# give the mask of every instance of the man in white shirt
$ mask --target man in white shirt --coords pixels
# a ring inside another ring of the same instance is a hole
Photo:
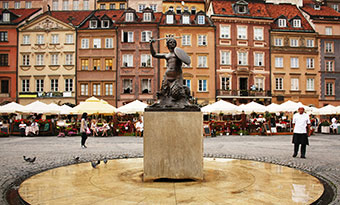
[[[143,123],[142,119],[139,119],[139,122],[138,120],[135,126],[136,128],[136,138],[138,136],[142,137],[143,135]]]
[[[292,143],[294,143],[294,152],[293,157],[296,157],[298,153],[299,149],[299,145],[301,144],[301,158],[305,158],[306,149],[306,145],[310,145],[309,144],[308,138],[310,134],[310,125],[311,123],[308,114],[304,113],[304,108],[299,106],[298,113],[294,114],[293,119],[293,136]]]

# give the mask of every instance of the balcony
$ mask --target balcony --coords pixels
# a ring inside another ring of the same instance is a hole
[[[271,91],[267,90],[217,90],[217,97],[220,98],[271,98]]]

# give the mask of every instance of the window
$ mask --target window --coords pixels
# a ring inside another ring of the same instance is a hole
[[[182,23],[185,24],[190,24],[190,16],[188,15],[183,15],[182,18]]]
[[[247,6],[243,5],[237,5],[237,13],[242,14],[246,13],[247,11]]]
[[[146,5],[144,4],[139,4],[138,7],[138,11],[141,12],[146,8]]]
[[[100,8],[101,10],[105,10],[105,6],[106,8],[105,4],[100,4]]]
[[[16,9],[20,9],[21,5],[20,7],[20,2],[18,1],[17,0],[14,4],[14,8]]]
[[[105,95],[108,96],[112,96],[113,94],[113,85],[111,84],[105,84]]]
[[[25,8],[28,9],[32,8],[32,2],[30,1],[26,1],[25,4]]]
[[[326,95],[335,95],[333,93],[334,87],[334,83],[326,83]]]
[[[148,21],[148,22],[152,20],[152,16],[151,13],[144,13],[143,16],[143,21]]]
[[[36,65],[40,66],[38,65],[44,65],[44,54],[37,54],[36,57]]]
[[[44,44],[44,35],[38,34],[37,37],[36,43],[39,44]]]
[[[80,88],[81,86],[81,95],[84,96],[88,96],[88,84],[81,84]]]
[[[258,90],[263,91],[264,89],[264,78],[255,78],[255,85],[257,89]]]
[[[278,90],[283,90],[283,78],[276,78],[275,81],[275,89]]]
[[[153,66],[151,64],[151,55],[147,54],[142,54],[141,57],[141,67],[149,67]]]
[[[123,82],[123,92],[124,94],[128,94],[132,93],[133,89],[132,88],[132,79],[124,79]]]
[[[298,68],[299,66],[299,58],[295,57],[291,57],[291,68]]]
[[[281,27],[286,27],[286,19],[279,19],[278,22],[278,26]]]
[[[298,39],[290,39],[290,46],[293,47],[298,47],[299,46],[299,42]]]
[[[42,79],[37,79],[36,82],[36,92],[43,92],[44,90],[44,80]]]
[[[329,72],[334,71],[334,61],[330,60],[326,61],[325,62],[325,66],[326,64],[325,69],[325,70]]]
[[[25,45],[30,44],[30,36],[28,35],[23,35],[23,44],[27,44]]]
[[[221,55],[220,60],[221,65],[231,65],[231,58],[230,60],[231,56],[231,52],[229,51],[221,51]]]
[[[150,8],[155,12],[157,11],[157,4],[150,4]]]
[[[65,91],[68,92],[72,92],[73,90],[73,79],[65,79]]]
[[[106,38],[105,41],[105,48],[113,48],[113,38]]]
[[[191,80],[185,79],[183,79],[183,85],[186,86],[191,90]]]
[[[134,21],[133,14],[134,13],[126,13],[125,16],[125,21],[130,22]]]
[[[231,37],[230,34],[230,26],[221,26],[220,29],[220,38],[230,38]]]
[[[58,54],[51,54],[51,65],[59,65],[58,58]]]
[[[63,8],[62,6],[63,10],[69,10],[69,4],[68,0],[63,0]]]
[[[325,30],[325,34],[328,35],[332,35],[332,27],[326,27]]]
[[[224,90],[230,90],[230,78],[228,77],[221,77],[221,89]]]
[[[111,59],[106,59],[105,62],[105,70],[112,70],[113,60]]]
[[[174,16],[172,15],[166,15],[166,23],[169,24],[173,24],[174,22]]]
[[[79,10],[79,0],[73,0],[73,10]]]
[[[275,57],[275,67],[279,68],[283,68],[283,57]]]
[[[207,80],[198,80],[198,92],[206,92],[207,90]]]
[[[316,5],[315,3],[314,8],[316,10],[320,10],[321,8],[321,6],[320,5]]]
[[[182,35],[182,46],[190,46],[191,44],[191,35]]]
[[[120,9],[125,9],[125,3],[120,3],[119,6]]]
[[[94,59],[93,62],[93,70],[100,70],[100,60],[98,59]]]
[[[68,44],[72,44],[74,42],[73,35],[74,34],[66,34],[66,42],[64,43]]]
[[[81,70],[88,70],[89,62],[89,60],[87,59],[82,59],[81,62]]]
[[[73,65],[73,54],[66,54],[65,57],[65,64],[68,65]]]
[[[326,42],[325,47],[325,52],[328,53],[333,53],[334,52],[333,49],[333,42]]]
[[[243,26],[238,26],[237,29],[237,38],[240,39],[247,39],[247,27]]]
[[[297,78],[292,78],[291,81],[291,90],[295,91],[299,90],[299,79]]]
[[[141,41],[144,42],[149,42],[152,36],[152,32],[150,31],[142,31],[141,34]]]
[[[129,54],[124,54],[123,57],[123,65],[121,66],[126,67],[133,67],[133,55]]]
[[[199,15],[198,18],[198,24],[202,24],[200,25],[205,24],[205,16],[203,15]]]
[[[100,96],[101,94],[101,85],[99,84],[93,84],[93,95],[95,95]]]
[[[22,54],[23,60],[23,64],[21,65],[28,66],[30,65],[30,55],[28,54],[24,54],[23,56]]]
[[[30,82],[30,80],[28,79],[23,79],[22,82],[22,92],[29,92]]]
[[[339,6],[336,4],[334,4],[330,6],[336,11],[339,11]]]
[[[283,46],[283,39],[281,38],[275,38],[275,43],[274,41],[275,44],[273,45],[278,46]]]
[[[179,5],[176,9],[176,14],[181,14],[181,7]]]
[[[195,15],[196,13],[196,7],[191,7],[191,14]]]
[[[311,68],[309,69],[314,68],[314,58],[307,58],[307,63],[306,61],[307,67],[307,68]]]
[[[312,78],[307,78],[306,84],[307,82],[306,86],[306,90],[309,91],[314,91],[314,79]]]
[[[57,34],[52,34],[52,44],[59,44],[59,35]]]
[[[90,28],[97,28],[97,20],[90,20]]]
[[[309,47],[314,47],[314,40],[312,39],[307,39],[306,42],[306,46]]]
[[[81,39],[81,48],[85,49],[83,48],[89,48],[89,39]]]
[[[296,28],[300,28],[301,26],[301,20],[299,19],[293,19],[293,27]]]
[[[93,48],[101,48],[101,39],[97,38],[95,39],[93,39]]]
[[[254,28],[254,40],[263,40],[264,39],[263,36],[263,28]]]
[[[134,33],[132,32],[123,32],[122,35],[123,35],[122,38],[122,42],[134,42]]]
[[[207,64],[207,56],[198,56],[198,66],[196,66],[200,68],[204,68],[208,67]]]
[[[10,20],[10,13],[3,13],[3,22],[9,22]]]
[[[254,65],[257,66],[264,66],[264,54],[262,53],[255,53],[254,56]]]
[[[108,20],[102,20],[101,23],[101,27],[104,28],[109,28],[110,26],[110,21]]]
[[[83,10],[89,10],[90,9],[89,6],[89,0],[84,0],[83,3]]]
[[[50,83],[51,81],[51,91],[54,92],[58,92],[58,79],[51,79]]]
[[[248,57],[248,53],[246,52],[238,52],[238,65],[248,65],[248,61],[247,63]]]
[[[58,6],[59,2],[58,1],[60,0],[53,0],[52,3],[52,9],[53,11],[57,11],[58,10]]]
[[[198,35],[198,45],[201,46],[206,46],[207,44],[207,36],[205,35]]]
[[[110,7],[110,10],[115,10],[116,8],[116,7],[115,3],[111,3],[109,7]]]
[[[9,80],[1,80],[1,93],[4,93],[9,94]]]
[[[7,31],[3,31],[1,32],[0,33],[0,42],[7,42],[8,40],[8,35]]]
[[[141,89],[143,94],[146,94],[151,93],[151,79],[142,79],[141,82]]]

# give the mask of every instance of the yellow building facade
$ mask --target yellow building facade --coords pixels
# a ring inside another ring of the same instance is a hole
[[[96,9],[101,10],[113,10],[122,9],[126,9],[128,8],[127,4],[127,0],[119,0],[115,1],[115,0],[110,1],[102,0],[98,0],[96,4]]]
[[[177,0],[173,1],[167,0],[163,0],[163,4],[162,9],[163,7],[163,13],[168,12],[166,11],[172,10],[178,14],[179,14],[179,11],[183,12],[184,11],[188,11],[194,14],[200,11],[205,11],[205,2],[204,0],[190,1],[181,1]]]
[[[49,15],[45,14],[29,23],[19,28],[18,75],[18,97],[19,103],[25,105],[37,100],[47,103],[54,103],[61,104],[68,103],[75,104],[75,67],[76,33],[74,27]]]

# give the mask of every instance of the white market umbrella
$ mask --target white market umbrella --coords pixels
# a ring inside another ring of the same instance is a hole
[[[336,113],[339,114],[340,114],[340,106],[337,106],[336,109]]]
[[[62,107],[54,103],[51,103],[47,105],[50,109],[49,113],[54,114],[60,114],[62,108],[60,108]]]
[[[309,108],[306,112],[309,114],[316,115],[320,115],[320,109],[315,107],[309,107]]]
[[[80,104],[74,107],[70,112],[72,114],[81,114],[85,112],[91,115],[92,114],[114,114],[112,113],[116,112],[116,108],[113,106],[109,105],[106,101],[100,100],[98,98],[94,97],[91,97],[87,99],[86,98],[85,102],[80,102]]]
[[[24,108],[17,110],[23,113],[49,113],[50,109],[47,104],[44,103],[37,100],[38,101],[36,101],[25,106],[24,107]]]
[[[239,113],[240,112],[244,111],[246,115],[247,114],[251,114],[252,112],[259,113],[264,113],[266,110],[266,106],[260,104],[253,101],[245,105],[240,105],[238,109],[239,109]]]
[[[64,115],[69,115],[71,112],[72,108],[70,106],[66,105],[64,105],[60,106],[60,108],[61,110],[59,114]]]
[[[149,105],[138,100],[136,100],[132,102],[122,106],[117,109],[117,112],[123,113],[127,114],[140,113],[144,112],[145,108]]]
[[[15,113],[15,112],[24,108],[25,107],[15,102],[10,102],[12,103],[9,103],[0,107],[0,113]]]
[[[223,100],[219,100],[219,101],[201,108],[201,111],[205,113],[219,113],[230,114],[234,114],[238,112],[238,107],[235,105],[231,103],[227,102]]]
[[[275,103],[271,103],[270,105],[266,106],[265,110],[269,112],[270,113],[274,113],[281,112],[280,105],[279,105]]]
[[[280,110],[283,112],[293,112],[297,111],[299,107],[305,107],[303,108],[307,107],[305,106],[300,102],[294,102],[289,100],[281,104],[280,105]]]
[[[335,106],[331,105],[326,105],[328,106],[325,106],[319,109],[319,114],[322,115],[332,115],[337,113],[337,110]]]

